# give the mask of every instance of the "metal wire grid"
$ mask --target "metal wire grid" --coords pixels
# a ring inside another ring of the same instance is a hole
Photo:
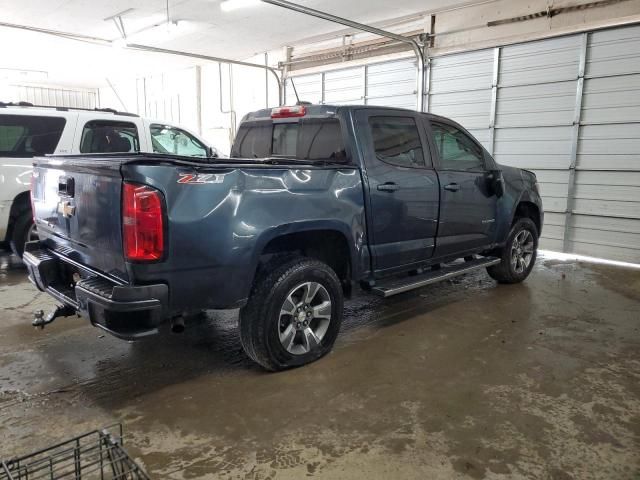
[[[35,452],[25,456],[4,461],[0,465],[0,480],[56,480],[60,479],[69,480],[86,480],[90,479],[101,480],[149,480],[148,476],[128,455],[122,446],[123,440],[123,434],[122,425],[117,424],[101,430],[93,431],[58,444]],[[118,434],[114,435],[110,430],[117,430]]]

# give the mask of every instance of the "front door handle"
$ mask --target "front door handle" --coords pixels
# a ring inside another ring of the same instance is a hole
[[[377,185],[377,190],[381,191],[392,192],[396,191],[400,188],[399,187],[396,183],[389,182],[387,183]]]
[[[443,188],[446,190],[453,192],[460,190],[460,186],[456,183],[450,183],[452,184],[445,185]]]

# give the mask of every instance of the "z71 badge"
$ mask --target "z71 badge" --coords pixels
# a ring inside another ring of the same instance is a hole
[[[222,183],[224,179],[224,175],[212,174],[201,174],[183,173],[179,173],[179,178],[177,181],[178,184],[215,184]]]

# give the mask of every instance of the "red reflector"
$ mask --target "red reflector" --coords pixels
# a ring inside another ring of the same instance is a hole
[[[280,118],[301,117],[306,115],[306,107],[303,105],[296,105],[298,106],[281,107],[277,107],[272,109],[271,118]]]
[[[129,260],[138,261],[152,261],[160,259],[163,255],[164,247],[163,210],[163,202],[160,192],[149,186],[127,183],[123,184],[122,204],[123,240],[125,257]]]

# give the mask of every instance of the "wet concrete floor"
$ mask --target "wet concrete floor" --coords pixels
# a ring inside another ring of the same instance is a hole
[[[252,365],[242,352],[236,329],[236,313],[214,312],[192,324],[181,337],[170,334],[132,345],[105,335],[82,319],[61,319],[40,332],[30,327],[31,313],[54,303],[31,286],[18,262],[0,255],[0,459],[31,451],[112,422],[124,422],[127,450],[154,478],[171,479],[297,479],[309,477],[335,479],[640,479],[640,270],[540,259],[531,277],[522,285],[498,286],[483,271],[386,300],[363,294],[347,302],[343,330],[334,351],[315,365],[271,375]]]

